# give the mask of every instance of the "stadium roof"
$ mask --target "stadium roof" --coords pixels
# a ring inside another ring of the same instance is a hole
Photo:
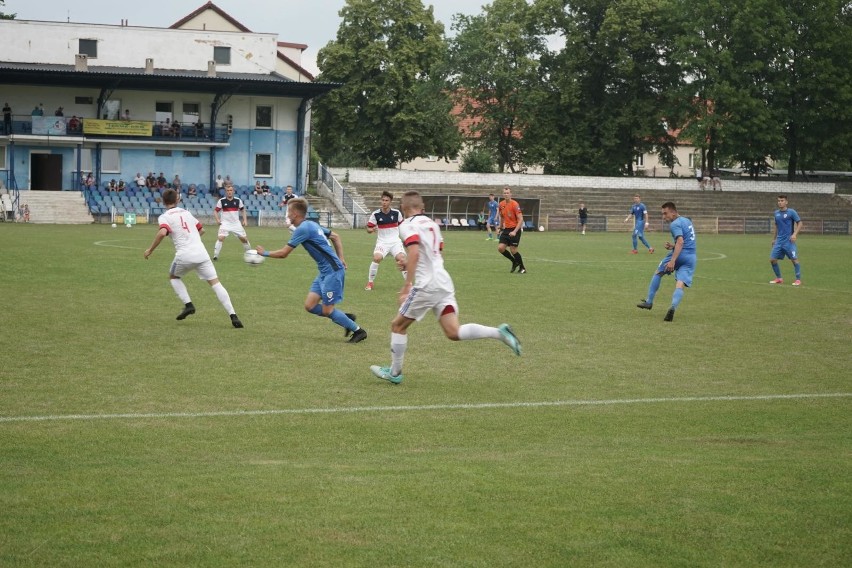
[[[0,85],[23,85],[152,91],[170,91],[236,94],[263,96],[313,98],[326,93],[340,86],[336,83],[297,82],[276,73],[260,74],[216,72],[216,76],[209,76],[207,71],[155,69],[149,74],[142,68],[108,67],[90,67],[85,71],[79,71],[72,65],[0,62]]]

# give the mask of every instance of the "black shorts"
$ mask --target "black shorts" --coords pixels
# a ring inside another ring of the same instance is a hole
[[[509,233],[515,229],[513,228],[504,228],[501,232],[499,238],[499,243],[509,246],[518,247],[523,231],[519,230],[513,238]]]

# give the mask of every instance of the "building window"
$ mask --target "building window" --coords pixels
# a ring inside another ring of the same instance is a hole
[[[79,39],[78,53],[81,54],[87,55],[88,58],[92,59],[97,58],[97,40],[93,39]]]
[[[268,177],[271,176],[271,154],[255,154],[255,176],[264,176]]]
[[[200,103],[188,103],[184,102],[182,106],[183,110],[183,115],[182,122],[185,124],[194,124],[198,122],[200,115]]]
[[[82,105],[86,105],[86,104],[90,105],[94,103],[93,98],[94,97],[75,96],[75,104]]]
[[[184,151],[183,153],[184,157],[191,158],[196,158],[200,157],[200,151]]]
[[[84,148],[79,151],[80,163],[80,167],[82,172],[93,172],[92,163],[92,150],[90,149]],[[75,165],[77,162],[77,151],[75,148]]]
[[[634,161],[637,167],[644,167],[644,155],[637,155]]]
[[[230,65],[231,59],[231,47],[214,46],[213,59],[216,64]]]
[[[272,128],[272,106],[264,105],[258,105],[256,108],[256,113],[255,128]]]
[[[104,173],[121,173],[120,160],[120,153],[118,149],[103,149],[101,153],[101,171]]]
[[[429,155],[424,159],[428,162],[436,162],[438,159],[439,158],[435,155]]]
[[[155,149],[154,153],[155,157],[171,157],[172,155],[172,151],[170,150]]]
[[[4,170],[7,169],[6,162],[6,146],[0,146],[0,170]]]
[[[697,165],[699,156],[696,154],[691,154],[693,153],[689,154],[688,165],[689,168],[695,168]]]

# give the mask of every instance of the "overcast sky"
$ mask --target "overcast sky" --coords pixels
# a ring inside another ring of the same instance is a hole
[[[346,0],[213,0],[216,5],[253,32],[276,33],[280,41],[307,44],[302,63],[308,71],[316,72],[316,55],[319,49],[335,38],[340,22],[339,12]],[[31,20],[68,21],[79,23],[118,24],[125,18],[131,26],[168,27],[206,3],[206,0],[6,0],[0,11],[17,14],[17,19]],[[449,34],[453,15],[459,13],[470,15],[480,13],[482,4],[489,4],[491,0],[424,0],[424,5],[433,5],[436,19],[442,22]]]

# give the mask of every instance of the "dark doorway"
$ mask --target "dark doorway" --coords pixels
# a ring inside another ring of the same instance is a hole
[[[62,189],[62,156],[58,154],[31,154],[31,190],[55,190],[57,191]]]

